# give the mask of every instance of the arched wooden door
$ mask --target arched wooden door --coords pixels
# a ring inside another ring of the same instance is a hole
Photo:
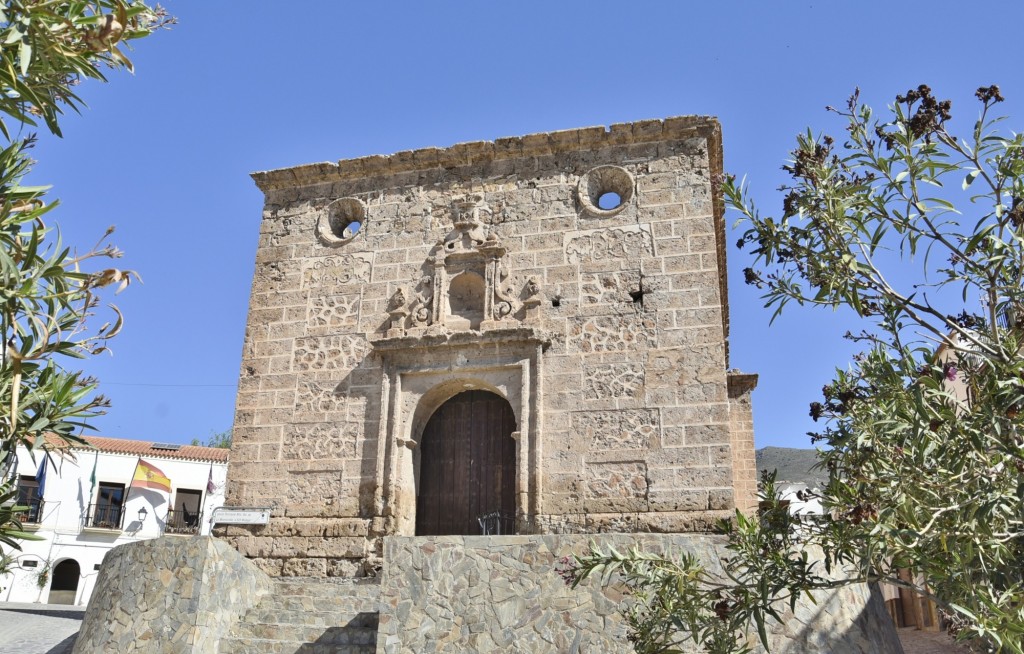
[[[515,515],[515,442],[511,435],[516,426],[513,410],[506,400],[495,394],[484,391],[468,391],[456,395],[437,409],[426,425],[420,445],[420,472],[416,519],[416,535],[477,535],[482,533],[478,518],[498,511],[511,518]]]

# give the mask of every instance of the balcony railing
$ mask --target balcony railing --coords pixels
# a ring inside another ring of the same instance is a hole
[[[92,506],[84,518],[84,526],[87,528],[108,529],[121,530],[124,517],[124,508],[123,504],[97,504]]]
[[[42,519],[44,500],[37,498],[36,499],[20,501],[16,502],[17,506],[26,507],[25,511],[18,514],[17,517],[22,524],[31,525],[39,524]]]
[[[191,512],[183,509],[181,510],[169,510],[167,515],[164,532],[168,534],[198,534],[202,523],[202,512]]]

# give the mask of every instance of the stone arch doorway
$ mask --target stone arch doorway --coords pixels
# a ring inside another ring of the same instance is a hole
[[[73,559],[66,559],[61,561],[53,568],[51,585],[47,603],[54,604],[74,605],[76,598],[81,572],[79,563]]]
[[[440,406],[427,421],[419,447],[420,453],[416,519],[416,535],[478,535],[483,533],[478,518],[498,513],[506,519],[498,522],[502,533],[509,533],[516,511],[516,443],[512,436],[517,424],[509,401],[495,394],[487,391],[474,390],[459,393]]]

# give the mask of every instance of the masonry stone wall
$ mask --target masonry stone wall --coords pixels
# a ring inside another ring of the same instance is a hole
[[[127,654],[137,652],[151,654],[208,654],[217,652],[221,640],[242,615],[270,591],[270,580],[225,543],[209,537],[163,537],[118,546],[107,553],[73,650],[74,654]]]
[[[520,652],[534,654],[575,652],[632,653],[621,613],[632,600],[618,582],[603,586],[590,579],[575,589],[567,587],[555,570],[563,557],[586,552],[595,537],[576,535],[542,536],[387,538],[377,649],[379,654],[490,652]],[[793,612],[780,605],[781,622],[768,621],[769,643],[774,654],[857,654],[903,652],[880,593],[862,585],[816,593],[814,603],[802,597]],[[720,559],[724,555],[723,538],[704,535],[606,535],[596,536],[596,544],[625,551],[632,547],[659,553],[689,553],[699,558],[711,573],[721,572]],[[753,629],[749,635],[755,652],[764,652]],[[702,651],[691,643],[683,651]]]
[[[589,579],[576,588],[567,586],[556,570],[564,557],[585,552],[592,544],[674,555],[686,552],[698,558],[712,574],[721,573],[724,538],[710,535],[646,534],[552,535],[522,536],[385,537],[385,562],[377,580],[271,579],[221,541],[207,537],[158,539],[121,546],[110,552],[100,574],[99,588],[87,611],[73,651],[92,654],[97,652],[183,654],[317,652],[397,654],[521,652],[535,654],[574,652],[632,653],[621,616],[633,600],[614,576],[606,586]],[[880,594],[863,585],[816,593],[813,603],[802,597],[792,612],[780,604],[781,622],[767,622],[771,651],[778,654],[873,654],[903,651]]]
[[[711,117],[684,117],[472,143],[254,174],[266,197],[245,340],[227,495],[228,505],[273,507],[270,526],[228,527],[219,532],[272,576],[351,576],[379,567],[384,535],[414,535],[420,435],[432,412],[463,389],[487,390],[506,398],[516,415],[516,528],[520,533],[705,531],[720,518],[753,506],[754,462],[749,396],[755,376],[728,373],[728,317],[722,209],[715,185],[722,171],[720,128]],[[619,206],[602,206],[607,192],[618,195]]]

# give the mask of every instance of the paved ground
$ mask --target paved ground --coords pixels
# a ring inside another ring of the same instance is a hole
[[[84,608],[61,605],[7,603],[0,602],[0,654],[70,654],[70,650],[84,613]],[[957,646],[945,633],[901,629],[899,635],[904,648],[904,654],[967,654],[970,650]]]
[[[971,651],[966,648],[956,645],[953,640],[943,632],[925,631],[904,628],[899,630],[899,636],[904,649],[904,654],[967,654]]]
[[[71,645],[79,629],[84,612],[84,607],[27,603],[14,603],[0,602],[0,654],[69,654]]]

